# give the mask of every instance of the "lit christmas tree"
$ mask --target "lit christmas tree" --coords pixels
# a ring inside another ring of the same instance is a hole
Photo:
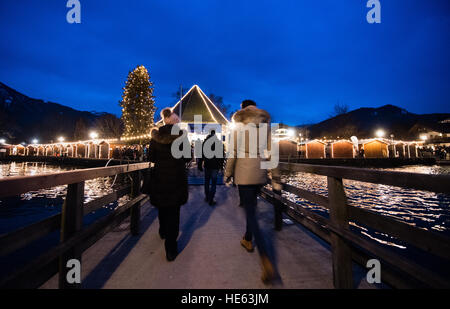
[[[153,84],[150,80],[149,74],[146,68],[142,65],[135,68],[133,71],[129,72],[128,76],[120,104],[122,108],[122,119],[124,126],[124,138],[135,138],[141,140],[144,139],[139,137],[150,133],[150,130],[154,122],[154,115],[155,111],[153,91]]]

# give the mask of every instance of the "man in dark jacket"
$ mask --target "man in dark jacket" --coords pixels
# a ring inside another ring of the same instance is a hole
[[[223,143],[217,138],[215,130],[211,130],[210,134],[206,138],[202,145],[202,156],[198,162],[198,169],[202,171],[204,166],[204,183],[205,201],[209,203],[210,206],[214,206],[216,202],[214,198],[216,192],[217,178],[219,171],[223,169],[224,157],[224,150]],[[220,148],[217,152],[215,146]]]
[[[188,198],[188,182],[187,177],[186,164],[192,158],[175,158],[172,153],[172,143],[178,138],[182,138],[182,134],[178,135],[172,135],[173,124],[168,120],[170,116],[169,112],[163,116],[165,125],[156,130],[152,131],[148,155],[149,161],[155,163],[151,176],[150,185],[150,201],[154,206],[158,208],[158,214],[160,225],[159,233],[161,238],[165,240],[166,257],[168,261],[173,261],[176,257],[178,253],[177,244],[177,240],[179,232],[180,210],[181,206],[187,202]],[[189,145],[189,140],[181,145]]]

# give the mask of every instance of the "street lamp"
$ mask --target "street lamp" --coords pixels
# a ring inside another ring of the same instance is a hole
[[[64,140],[64,136],[63,138],[62,136],[58,138],[59,143],[60,142],[63,142]]]
[[[6,142],[6,140],[4,139],[0,139],[0,144],[5,144]]]
[[[38,140],[37,139],[33,139],[32,142],[33,144],[37,144],[38,142]]]
[[[289,129],[287,132],[287,134],[290,138],[291,137],[295,136],[295,131],[293,129]]]
[[[378,138],[384,137],[385,135],[385,131],[381,129],[380,129],[376,131],[375,134]]]
[[[424,141],[426,141],[428,139],[427,135],[423,134],[421,136],[420,134],[420,139]]]
[[[94,131],[90,133],[90,135],[91,139],[97,139],[98,137],[98,133]]]

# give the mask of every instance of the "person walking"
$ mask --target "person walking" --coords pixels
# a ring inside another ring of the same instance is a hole
[[[222,142],[217,138],[215,130],[211,130],[210,134],[207,136],[202,145],[202,157],[198,161],[198,170],[203,171],[204,166],[204,184],[205,202],[208,202],[210,206],[216,205],[216,201],[214,199],[216,191],[218,172],[223,169],[224,159],[224,147]],[[220,148],[216,150],[216,146]]]
[[[261,168],[261,162],[264,160],[259,153],[255,158],[250,156],[251,153],[249,143],[256,142],[259,144],[259,129],[256,130],[258,141],[253,141],[245,140],[245,149],[237,149],[238,144],[237,139],[238,131],[243,129],[240,125],[253,125],[258,127],[262,124],[267,124],[268,129],[267,138],[267,146],[270,147],[271,140],[270,131],[270,114],[264,110],[257,108],[255,102],[250,100],[246,100],[241,103],[241,109],[233,115],[232,120],[238,125],[234,132],[234,147],[232,147],[232,151],[227,158],[227,162],[225,172],[226,183],[231,183],[234,177],[234,182],[238,187],[240,202],[245,209],[246,217],[246,232],[240,244],[250,253],[254,250],[252,242],[253,236],[260,256],[263,271],[261,279],[264,283],[268,283],[274,280],[277,276],[275,268],[269,257],[266,242],[259,227],[256,212],[258,194],[262,186],[266,184],[268,179],[267,170]],[[246,156],[237,156],[237,152],[243,152]],[[246,136],[245,132],[241,132],[243,136]]]
[[[173,126],[179,123],[179,117],[168,108],[164,108],[161,113],[163,119],[164,125],[158,129],[154,129],[151,134],[151,140],[149,145],[148,158],[154,165],[151,175],[150,182],[150,201],[158,210],[158,216],[160,225],[159,232],[161,239],[165,239],[165,243],[166,257],[168,261],[173,261],[178,254],[177,241],[179,232],[180,212],[180,207],[188,201],[188,185],[186,165],[191,159],[182,157],[178,159],[173,156],[171,151],[172,143],[178,138],[182,138],[182,133],[179,135],[172,135],[171,133]],[[189,145],[188,141],[182,144],[183,145]]]

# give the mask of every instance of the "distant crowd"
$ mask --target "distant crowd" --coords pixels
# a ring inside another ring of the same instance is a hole
[[[123,160],[138,161],[147,161],[147,159],[148,149],[149,145],[129,145],[131,146],[126,146],[121,148],[117,147],[113,150],[112,154],[112,158],[115,159]]]
[[[432,146],[434,147],[427,146],[423,146],[425,147],[419,149],[419,156],[422,157],[434,157],[441,160],[449,159],[450,153],[450,147],[448,146]]]

